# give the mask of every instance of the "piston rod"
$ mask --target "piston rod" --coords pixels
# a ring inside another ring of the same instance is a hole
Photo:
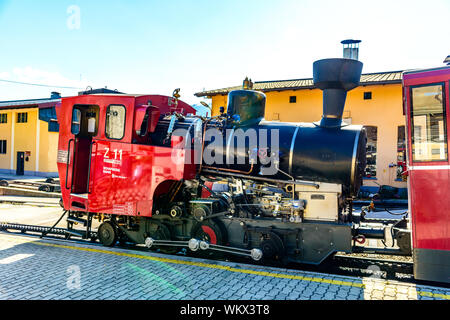
[[[195,252],[199,250],[210,250],[229,253],[231,254],[244,256],[252,258],[254,261],[258,261],[262,259],[263,254],[261,250],[256,248],[250,250],[232,247],[221,246],[213,244],[193,238],[188,241],[180,241],[160,240],[156,240],[148,236],[145,241],[145,246],[150,248],[154,246],[172,246],[185,247],[190,249],[191,251]]]

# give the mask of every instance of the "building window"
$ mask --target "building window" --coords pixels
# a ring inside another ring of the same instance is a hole
[[[7,154],[7,140],[0,140],[0,154]]]
[[[110,105],[107,110],[106,123],[106,134],[107,138],[112,139],[121,140],[124,136],[125,128],[125,124],[126,110],[124,106],[120,105]]]
[[[364,92],[364,100],[371,100],[372,98],[372,92]]]
[[[413,161],[446,161],[448,156],[447,149],[446,119],[443,95],[443,84],[431,85],[418,86],[411,89],[411,105],[412,151]]]
[[[405,126],[399,126],[398,128],[397,143],[397,180],[407,181],[406,180],[406,175],[402,175],[402,173],[406,171],[406,153]]]
[[[25,112],[26,113],[18,113],[17,116],[17,123],[27,123],[27,118],[28,114]]]
[[[48,124],[48,131],[51,132],[59,132],[59,122],[58,124],[57,120],[50,120]]]
[[[370,178],[376,178],[377,174],[376,162],[377,152],[377,127],[375,126],[365,126],[365,129],[367,133],[367,145],[366,150],[367,164],[366,168],[365,177]]]
[[[295,96],[290,96],[289,101],[291,103],[296,103],[297,101],[297,97]]]
[[[0,123],[7,123],[7,114],[0,114]]]

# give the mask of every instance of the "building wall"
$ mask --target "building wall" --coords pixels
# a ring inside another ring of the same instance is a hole
[[[14,111],[14,130],[14,151],[13,156],[14,158],[13,163],[14,167],[10,169],[16,170],[17,164],[17,152],[31,152],[31,155],[28,157],[29,161],[25,161],[25,172],[36,171],[36,143],[37,125],[38,111],[37,107],[32,109],[19,109]],[[28,118],[26,123],[17,123],[17,113],[28,113]],[[11,148],[11,145],[8,147]]]
[[[27,108],[25,109],[9,109],[1,110],[0,114],[4,113],[8,113],[7,124],[0,124],[0,140],[7,140],[7,155],[0,155],[0,172],[12,174],[16,174],[17,162],[17,152],[31,152],[24,164],[25,175],[50,176],[57,176],[57,170],[56,159],[57,157],[58,133],[48,132],[48,122],[38,120],[38,108]],[[17,113],[26,113],[28,114],[26,123],[17,123]],[[12,135],[14,135],[14,139],[12,141]]]
[[[352,124],[358,124],[368,126],[374,126],[378,127],[377,148],[377,179],[366,179],[363,184],[367,186],[389,185],[401,188],[407,188],[406,183],[402,181],[397,181],[397,168],[388,166],[392,163],[397,164],[397,142],[398,126],[405,126],[402,104],[402,84],[388,84],[386,85],[379,85],[361,86],[349,92],[343,118],[350,118]],[[315,122],[320,120],[322,115],[322,92],[318,89],[302,89],[304,90],[275,91],[267,92],[266,120],[278,120],[284,122]],[[227,107],[227,95],[212,96],[212,105],[213,115],[217,115],[221,106]],[[372,92],[372,100],[364,100],[364,92]],[[289,103],[289,99],[292,95],[297,97],[297,103]]]
[[[57,172],[57,154],[59,134],[58,132],[48,132],[48,123],[44,121],[39,121],[40,127],[40,135],[39,166],[39,172]]]

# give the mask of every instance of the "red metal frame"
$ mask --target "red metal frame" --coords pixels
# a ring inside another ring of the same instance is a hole
[[[85,95],[75,97],[63,98],[61,104],[57,106],[57,114],[60,126],[58,149],[58,168],[62,189],[63,204],[66,210],[108,214],[141,216],[148,217],[152,215],[152,207],[154,197],[167,191],[173,182],[185,179],[195,178],[196,168],[194,164],[184,164],[185,150],[181,149],[132,143],[135,132],[136,110],[143,105],[148,105],[150,101],[154,112],[156,108],[162,115],[175,110],[180,113],[186,114],[190,113],[195,114],[195,109],[180,100],[176,103],[172,98],[158,95],[133,96],[129,95]],[[95,105],[99,107],[99,118],[97,134],[87,146],[81,147],[86,154],[81,155],[82,159],[89,157],[90,161],[88,167],[79,163],[74,166],[74,148],[75,142],[82,143],[71,131],[72,117],[72,110],[75,105]],[[105,134],[106,109],[112,104],[126,106],[125,133],[123,139],[119,140],[108,139]],[[71,193],[72,173],[76,176],[89,172],[89,186],[86,193],[79,195]],[[180,137],[172,137],[172,146],[181,142]],[[70,162],[67,166],[67,158]]]

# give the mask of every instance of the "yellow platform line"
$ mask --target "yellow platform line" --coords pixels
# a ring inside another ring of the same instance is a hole
[[[421,296],[431,297],[436,298],[442,298],[440,299],[450,300],[450,294],[438,294],[430,292],[424,291],[417,291],[417,294]]]
[[[365,288],[365,284],[346,281],[334,280],[315,277],[302,276],[298,275],[293,275],[278,273],[237,268],[227,266],[205,263],[180,260],[158,257],[112,251],[99,249],[54,244],[38,242],[29,242],[36,245],[82,251],[89,252],[106,254],[125,257],[141,259],[159,262],[174,264],[194,266],[206,268],[223,270],[236,273],[249,274],[268,277],[286,279],[303,281],[321,283],[326,283],[335,285],[361,288]]]

